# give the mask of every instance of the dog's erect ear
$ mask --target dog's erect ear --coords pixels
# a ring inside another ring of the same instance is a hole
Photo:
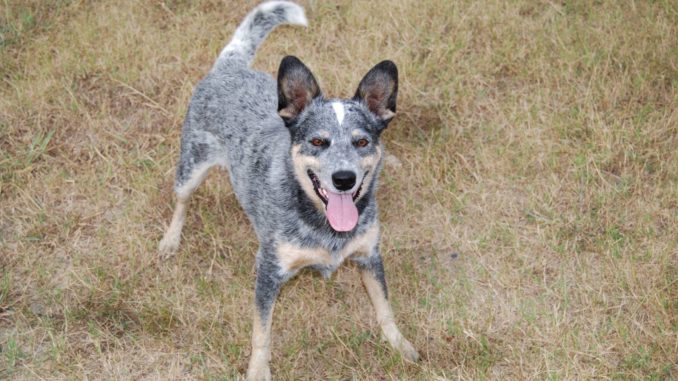
[[[279,67],[277,84],[278,86],[278,113],[287,124],[299,115],[311,102],[316,97],[321,96],[321,92],[317,83],[311,71],[297,58],[293,56],[287,56],[282,59]]]
[[[372,113],[379,117],[383,121],[387,123],[395,116],[398,85],[398,73],[396,65],[391,61],[385,60],[373,67],[365,76],[361,81],[354,97],[354,100],[363,101]]]

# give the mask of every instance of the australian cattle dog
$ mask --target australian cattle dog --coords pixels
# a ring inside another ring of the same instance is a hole
[[[252,223],[260,244],[256,257],[255,307],[252,340],[252,350],[247,376],[251,380],[268,380],[271,376],[269,367],[272,312],[276,298],[283,284],[303,268],[316,269],[328,276],[347,259],[356,263],[386,339],[408,360],[415,361],[420,355],[397,328],[389,302],[379,243],[380,232],[375,194],[384,151],[379,137],[395,115],[398,80],[397,66],[391,61],[384,61],[371,68],[360,82],[352,99],[331,99],[325,97],[311,71],[296,57],[288,56],[281,60],[277,80],[249,67],[258,47],[270,31],[280,24],[307,25],[303,8],[290,2],[274,1],[261,4],[248,14],[219,56],[210,72],[195,88],[184,122],[174,189],[177,199],[171,223],[159,245],[160,255],[165,258],[174,254],[178,247],[189,198],[213,166],[227,167],[235,195]]]

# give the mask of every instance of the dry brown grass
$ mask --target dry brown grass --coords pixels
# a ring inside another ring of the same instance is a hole
[[[402,76],[397,118],[386,133],[387,145],[403,164],[385,168],[380,195],[385,263],[396,315],[403,330],[425,357],[419,365],[404,363],[381,339],[355,268],[342,268],[329,282],[307,272],[285,287],[275,312],[272,369],[278,379],[676,379],[678,370],[678,7],[674,1],[458,1],[332,2],[305,0],[310,29],[278,28],[262,47],[254,66],[273,74],[282,55],[297,54],[313,69],[327,95],[350,96],[363,73],[382,58],[396,60]],[[255,4],[218,0],[186,1],[2,1],[0,12],[0,379],[232,379],[245,372],[249,351],[255,237],[223,174],[211,176],[192,201],[179,257],[168,262],[157,262],[156,245],[171,214],[173,170],[179,147],[180,126],[193,85],[204,75],[246,11]]]

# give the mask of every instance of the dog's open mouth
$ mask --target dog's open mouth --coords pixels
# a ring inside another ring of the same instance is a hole
[[[362,181],[357,191],[351,194],[346,193],[342,194],[333,192],[322,188],[319,178],[309,169],[307,173],[313,185],[316,195],[322,200],[326,207],[326,213],[329,223],[335,231],[343,232],[352,230],[357,224],[359,215],[354,201],[359,197],[363,184]]]

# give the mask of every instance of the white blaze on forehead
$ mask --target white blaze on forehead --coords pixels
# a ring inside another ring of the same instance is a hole
[[[338,123],[341,127],[344,117],[345,113],[345,110],[343,104],[339,102],[333,102],[332,105],[334,111],[336,115],[338,122]]]

